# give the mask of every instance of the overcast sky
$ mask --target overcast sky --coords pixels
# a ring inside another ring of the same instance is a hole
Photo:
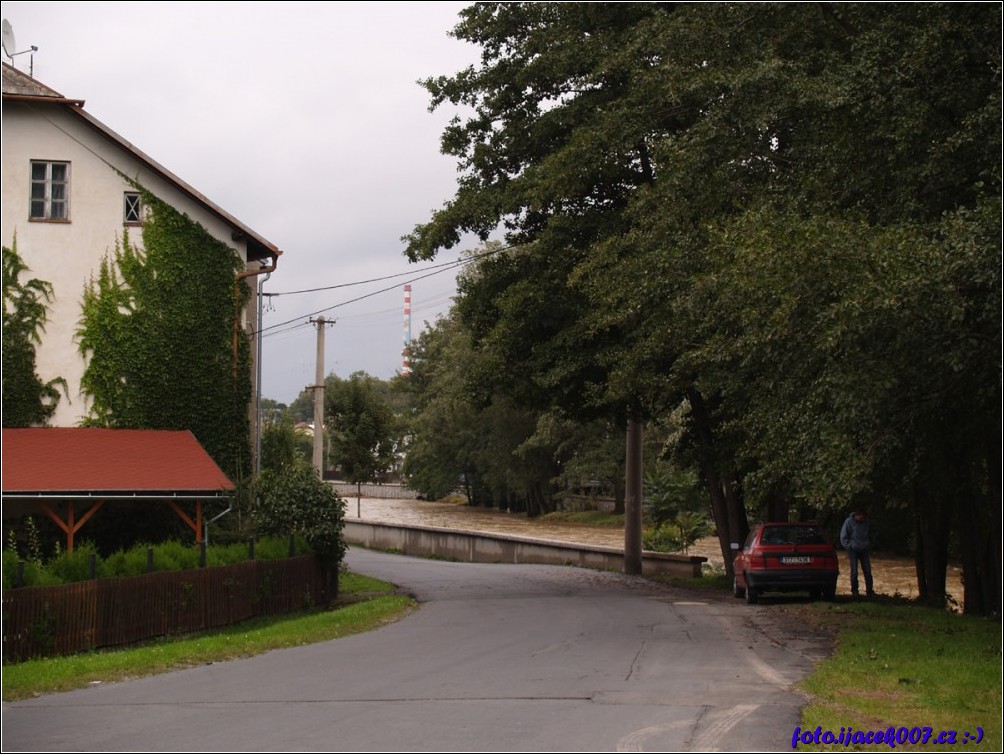
[[[405,259],[400,239],[453,195],[457,176],[455,161],[439,153],[439,136],[455,111],[447,107],[428,113],[429,95],[416,81],[431,76],[454,73],[477,61],[478,49],[448,36],[466,3],[444,2],[192,2],[3,2],[2,14],[12,25],[19,51],[34,45],[34,78],[68,97],[86,100],[86,110],[284,252],[264,291],[277,293],[352,283],[403,273],[428,274],[432,265],[458,260],[458,249],[442,253],[435,262],[412,265]],[[403,338],[403,286],[409,276],[324,292],[271,297],[264,313],[263,395],[288,403],[315,378],[316,331],[307,319],[320,309],[337,323],[327,331],[325,372],[345,377],[360,369],[385,380],[401,369]],[[449,308],[456,272],[451,269],[412,283],[412,337]],[[31,54],[16,55],[15,66],[28,73]],[[345,303],[390,286],[392,290],[352,303]]]

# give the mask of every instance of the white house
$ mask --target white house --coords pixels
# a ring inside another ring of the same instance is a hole
[[[2,244],[9,247],[16,235],[18,253],[30,269],[28,276],[50,282],[54,293],[42,342],[37,351],[37,372],[44,381],[59,376],[68,382],[70,401],[61,400],[51,425],[75,426],[85,417],[88,407],[79,387],[85,366],[75,339],[84,288],[126,228],[142,224],[140,196],[125,175],[203,226],[211,235],[233,248],[243,261],[252,289],[258,290],[253,277],[275,268],[281,251],[86,112],[82,100],[69,99],[5,63],[2,70]],[[257,302],[253,297],[244,314],[244,332],[255,337]]]

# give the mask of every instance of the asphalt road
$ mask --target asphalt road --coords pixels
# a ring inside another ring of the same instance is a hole
[[[769,606],[751,607],[721,596],[697,597],[633,577],[566,567],[467,564],[410,558],[352,548],[347,558],[351,569],[394,582],[418,597],[422,607],[408,618],[363,635],[135,680],[3,705],[3,751],[546,751],[789,750],[803,697],[791,688],[829,651],[826,641],[788,624]]]

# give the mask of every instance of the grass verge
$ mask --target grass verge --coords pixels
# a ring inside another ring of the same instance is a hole
[[[814,697],[802,714],[802,731],[815,732],[817,727],[839,736],[842,728],[862,733],[895,729],[905,742],[870,744],[852,741],[850,746],[799,743],[798,748],[813,751],[846,750],[945,750],[964,745],[967,750],[1002,751],[1001,623],[911,604],[863,602],[859,603],[815,603],[798,612],[837,636],[837,650],[800,687]],[[941,731],[955,731],[955,740],[936,742]],[[976,743],[977,728],[982,728],[982,740]]]
[[[317,611],[306,614],[257,619],[221,629],[185,638],[167,638],[129,648],[95,651],[64,657],[46,658],[3,666],[2,696],[5,702],[79,688],[98,683],[113,682],[200,665],[248,657],[275,649],[310,644],[364,632],[401,618],[415,605],[407,596],[393,594],[394,586],[359,574],[349,573],[340,577],[340,605],[330,611]]]

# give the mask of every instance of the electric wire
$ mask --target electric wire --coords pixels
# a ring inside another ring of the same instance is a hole
[[[264,296],[275,297],[325,291],[366,284],[403,277],[424,271],[457,266],[461,264],[501,250],[501,249],[482,253],[465,260],[455,260],[410,271],[365,280],[301,290],[280,292],[272,292],[263,294]]]
[[[275,330],[296,323],[293,327],[280,332],[288,332],[296,328],[309,326],[311,322],[304,322],[303,319],[316,316],[347,305],[399,288],[402,283],[398,283],[330,306],[277,323],[262,328],[261,333],[262,337],[269,337]],[[470,257],[424,268],[432,271],[425,274],[410,278],[406,283],[411,283],[437,275],[455,268],[463,267],[487,257],[509,250],[513,246],[507,246],[478,253]],[[413,271],[394,275],[315,289],[277,293],[264,293],[263,296],[290,295],[359,285],[412,275]]]

